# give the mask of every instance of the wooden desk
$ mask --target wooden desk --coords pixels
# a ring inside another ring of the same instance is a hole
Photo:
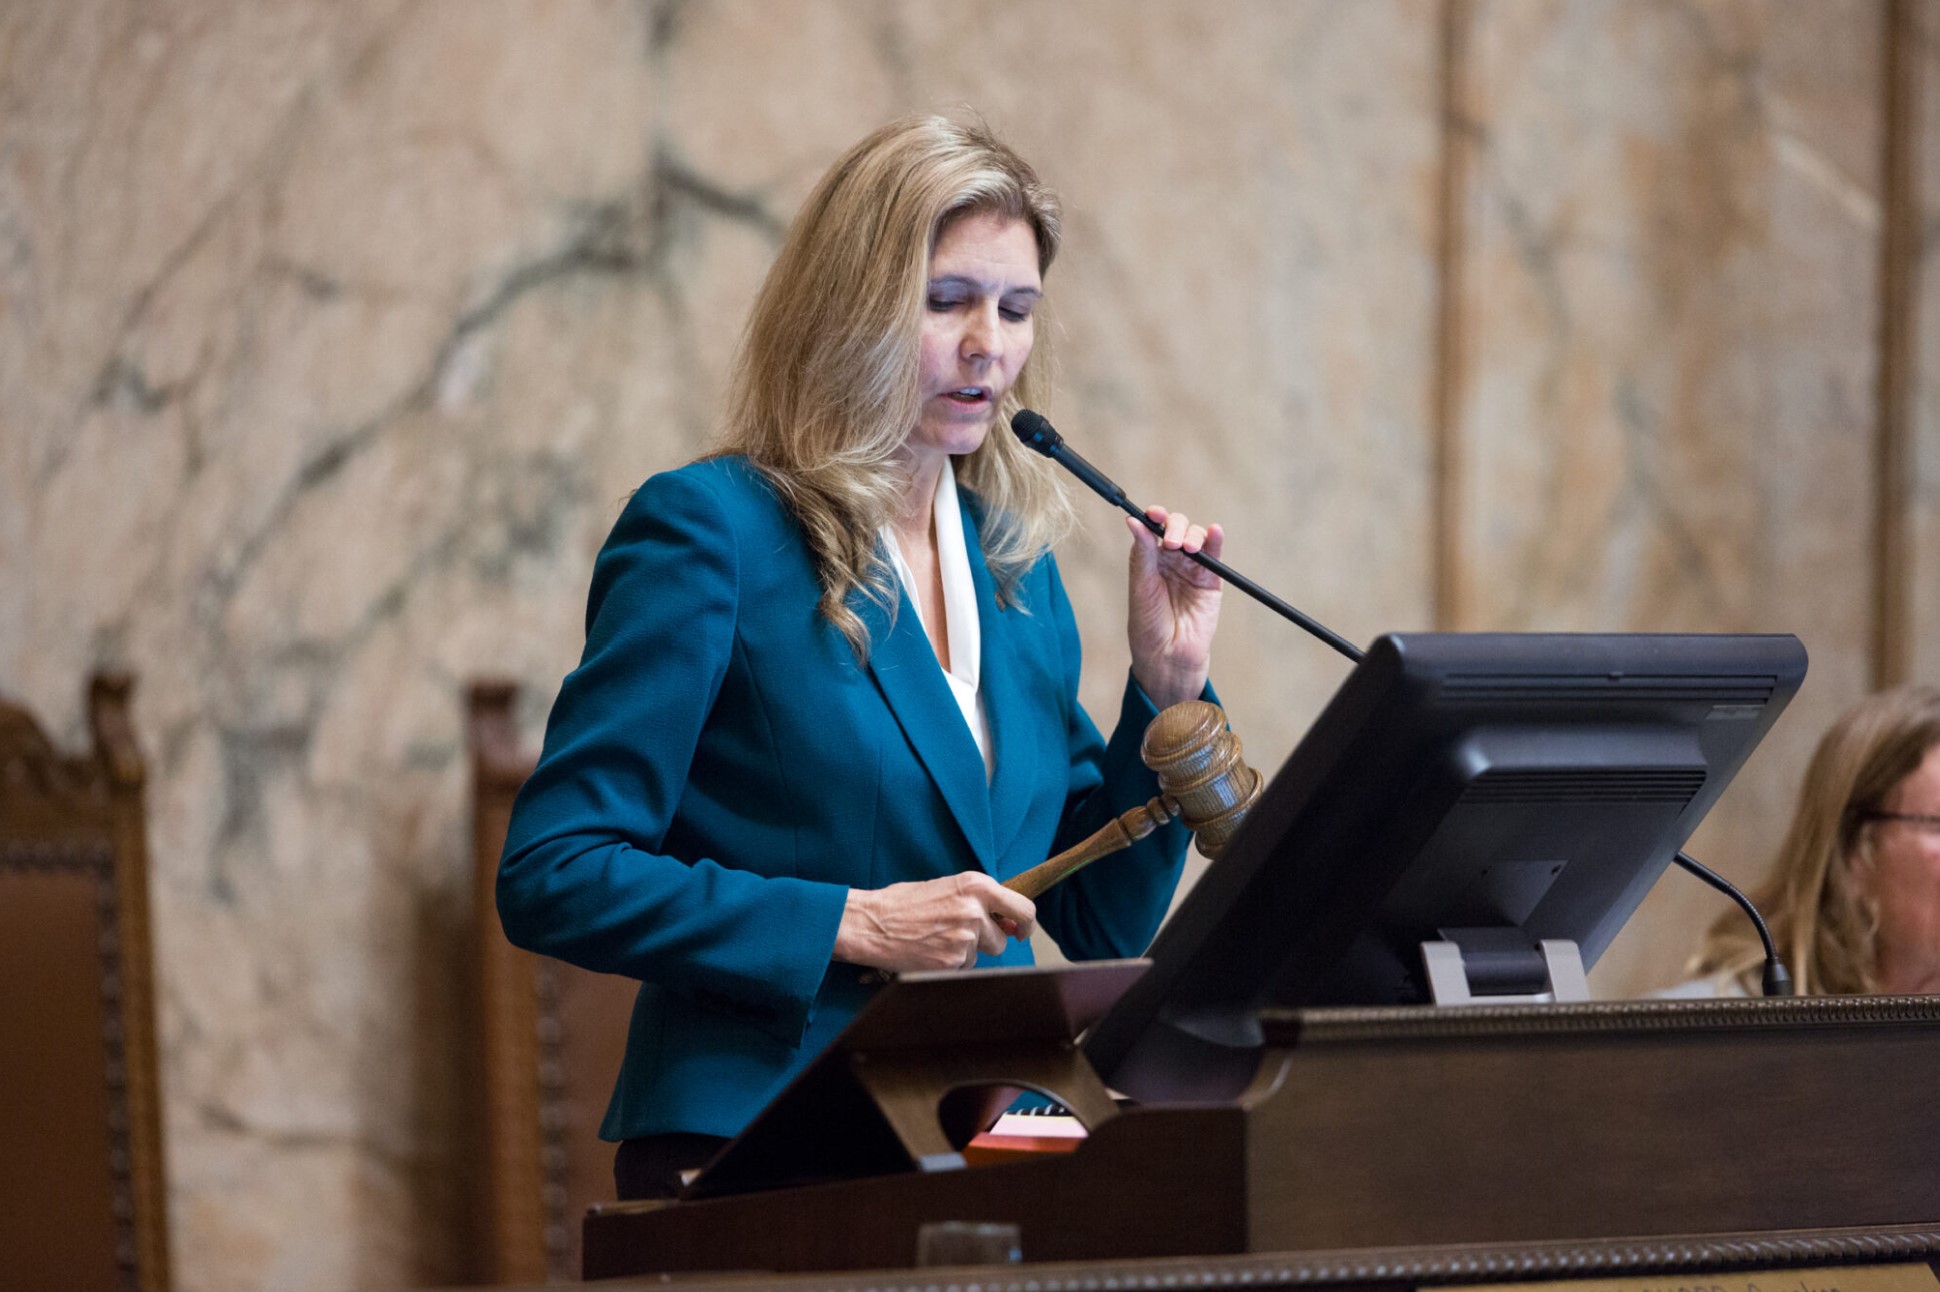
[[[1104,1281],[1163,1268],[1206,1287],[1252,1269],[1251,1281],[1416,1283],[1885,1259],[1927,1259],[1940,1249],[1940,998],[1880,998],[1678,1001],[1496,1008],[1289,1011],[1265,1016],[1268,1046],[1256,1081],[1235,1105],[1134,1109],[1102,1123],[1076,1152],[1041,1161],[850,1180],[655,1207],[624,1204],[597,1208],[586,1221],[587,1277],[716,1270],[890,1270],[912,1263],[918,1225],[952,1219],[1017,1223],[1028,1262],[1086,1262]]]

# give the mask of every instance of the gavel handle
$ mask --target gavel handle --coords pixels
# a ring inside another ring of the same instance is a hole
[[[1120,850],[1146,837],[1156,828],[1173,820],[1178,815],[1176,803],[1170,805],[1162,795],[1125,812],[1073,847],[1004,882],[1005,888],[1034,900],[1051,887],[1092,862]],[[896,975],[888,970],[872,969],[864,972],[861,980],[866,984],[879,984],[893,980]],[[998,913],[992,912],[992,919],[1003,919]]]
[[[1004,887],[1034,900],[1051,887],[1092,862],[1122,849],[1147,836],[1159,826],[1173,820],[1174,812],[1159,798],[1153,798],[1148,803],[1125,812],[1079,843],[1040,864],[1005,881]]]

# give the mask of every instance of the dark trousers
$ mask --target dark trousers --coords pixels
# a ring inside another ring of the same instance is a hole
[[[614,1171],[617,1196],[621,1201],[675,1198],[682,1189],[681,1172],[701,1168],[728,1140],[723,1136],[675,1132],[624,1140],[616,1149]]]

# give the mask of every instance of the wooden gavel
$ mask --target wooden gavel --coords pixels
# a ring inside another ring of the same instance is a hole
[[[1004,882],[1004,887],[1032,899],[1090,863],[1130,845],[1177,817],[1194,833],[1200,853],[1216,861],[1264,789],[1262,777],[1243,760],[1241,742],[1228,729],[1222,708],[1204,701],[1187,701],[1164,709],[1147,728],[1141,743],[1141,758],[1157,775],[1162,794],[1124,813],[1075,846]]]

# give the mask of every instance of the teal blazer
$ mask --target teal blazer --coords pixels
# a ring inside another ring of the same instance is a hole
[[[1074,619],[1052,558],[1040,559],[1001,608],[978,541],[979,508],[966,492],[964,520],[982,623],[981,687],[995,753],[991,780],[917,617],[906,598],[893,618],[865,596],[853,602],[872,634],[866,665],[818,611],[819,586],[797,522],[745,459],[718,457],[653,477],[630,500],[595,562],[582,663],[562,682],[536,769],[517,797],[496,887],[503,926],[515,944],[589,968],[641,979],[619,1080],[600,1133],[613,1140],[671,1131],[733,1135],[852,1019],[874,989],[857,967],[830,961],[847,891],[980,868],[1001,880],[1031,867],[1158,791],[1136,748],[1155,708],[1129,678],[1115,732],[1107,744],[1076,701],[1081,654]],[[1072,959],[1141,954],[1158,927],[1180,874],[1188,834],[1175,823],[1048,892],[1038,903],[1040,922]],[[981,964],[1030,964],[1027,942]]]

